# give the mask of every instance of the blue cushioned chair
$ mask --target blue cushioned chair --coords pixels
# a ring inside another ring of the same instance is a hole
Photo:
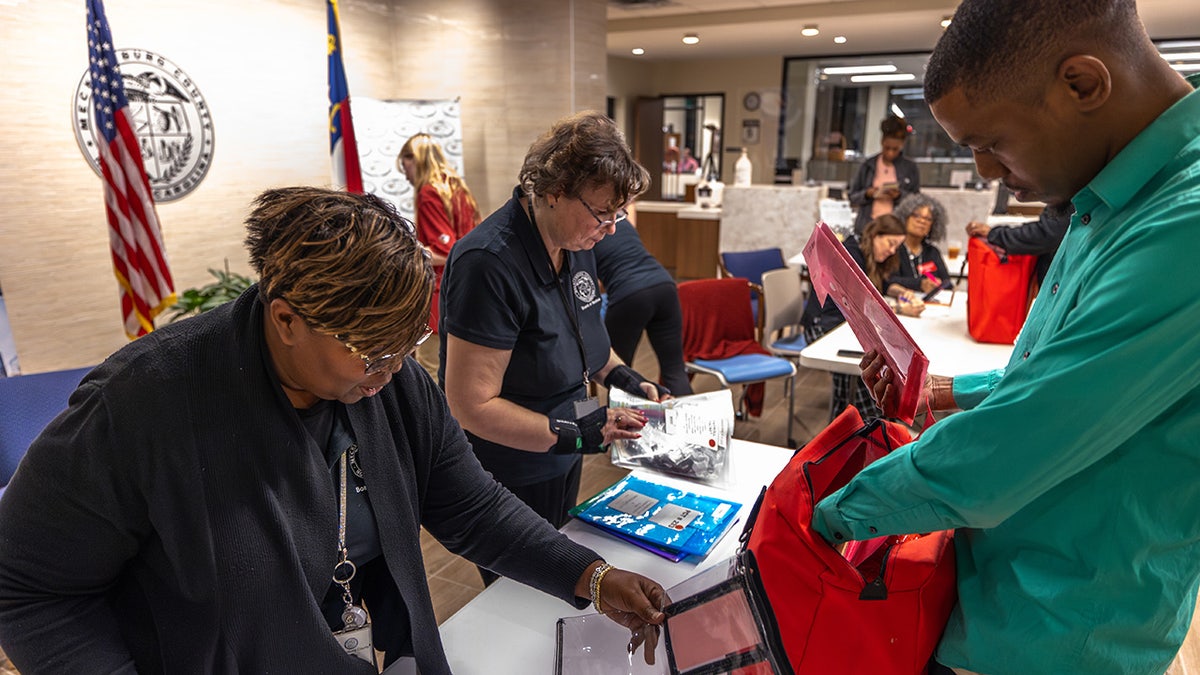
[[[747,279],[752,285],[750,301],[752,317],[756,325],[759,339],[762,338],[763,325],[762,308],[762,278],[765,271],[787,267],[781,248],[768,248],[758,250],[721,252],[720,269],[723,277],[738,277]]]
[[[792,436],[795,364],[790,360],[763,353],[764,349],[757,343],[748,301],[750,285],[744,278],[706,279],[684,282],[678,286],[683,320],[683,335],[685,367],[691,373],[703,373],[714,377],[726,388],[736,385],[746,385],[738,402],[738,418],[745,419],[747,411],[747,392],[750,385],[773,379],[783,379],[788,402],[787,442],[792,448],[796,445]]]
[[[0,378],[0,496],[16,469],[18,464],[32,442],[55,416],[67,408],[68,398],[91,367],[69,370],[55,371],[4,378]]]

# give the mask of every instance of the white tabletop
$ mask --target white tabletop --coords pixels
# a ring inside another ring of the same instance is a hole
[[[594,608],[578,610],[560,600],[506,578],[501,578],[442,624],[440,631],[451,669],[458,675],[518,675],[553,672],[557,618],[594,613]],[[731,445],[729,474],[722,489],[638,469],[633,474],[700,493],[730,498],[743,504],[736,523],[708,556],[697,561],[692,555],[676,564],[577,521],[568,522],[562,529],[571,539],[591,548],[618,567],[639,572],[669,588],[705,569],[730,557],[736,552],[739,534],[762,487],[770,482],[786,464],[793,454],[792,450],[734,439]]]
[[[955,292],[952,306],[928,304],[920,317],[898,316],[903,325],[930,360],[929,373],[934,375],[953,376],[999,368],[1007,365],[1013,346],[977,342],[969,335],[966,319],[966,292]],[[799,362],[806,367],[853,375],[860,375],[859,356],[837,356],[838,350],[861,350],[861,345],[846,322],[802,350]],[[941,296],[950,296],[949,291],[943,291]]]

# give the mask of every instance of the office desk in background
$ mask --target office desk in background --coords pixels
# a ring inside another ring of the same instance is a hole
[[[501,578],[439,626],[450,667],[456,675],[518,675],[553,672],[557,618],[595,613],[593,606],[580,610],[558,599],[506,578]],[[763,486],[770,483],[792,456],[792,450],[734,439],[730,451],[730,471],[721,489],[652,472],[637,470],[634,475],[697,492],[732,499],[742,504],[737,521],[709,555],[698,561],[694,555],[674,563],[575,520],[565,525],[561,531],[573,540],[591,548],[617,567],[638,572],[669,588],[732,556],[737,550],[739,534]]]
[[[954,294],[953,306],[929,304],[920,317],[898,316],[903,325],[930,360],[929,373],[934,375],[953,376],[1005,367],[1012,352],[1012,346],[976,342],[968,333],[966,318],[966,292],[961,290]],[[860,357],[837,356],[839,350],[862,350],[861,346],[848,324],[844,323],[804,349],[799,357],[801,365],[811,368],[853,375],[860,374],[859,363]],[[949,298],[949,291],[943,291],[941,296]]]

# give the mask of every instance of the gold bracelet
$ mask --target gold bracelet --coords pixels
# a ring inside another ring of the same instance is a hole
[[[956,404],[953,394],[953,379],[938,377],[933,380],[931,389],[932,399],[930,402],[930,407],[935,410],[946,410],[955,408]]]
[[[604,612],[601,606],[601,599],[600,595],[602,578],[611,570],[615,567],[605,562],[596,568],[593,573],[591,578],[589,587],[591,595],[591,599],[598,613],[604,614]]]

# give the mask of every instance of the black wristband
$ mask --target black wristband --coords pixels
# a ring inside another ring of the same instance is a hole
[[[575,419],[573,416],[574,402],[568,402],[556,408],[548,415],[550,428],[558,437],[558,441],[549,451],[553,454],[593,454],[605,452],[604,444],[603,428],[607,421],[607,408],[603,406],[581,418]]]
[[[627,365],[618,365],[609,372],[604,381],[605,386],[610,389],[616,388],[641,398],[647,398],[640,385],[647,380]],[[656,389],[660,399],[664,396],[671,394],[670,390],[656,383],[651,383]]]

